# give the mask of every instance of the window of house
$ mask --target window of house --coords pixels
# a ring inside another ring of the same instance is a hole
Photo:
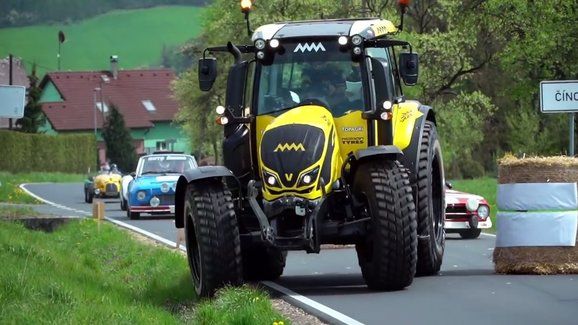
[[[167,145],[166,141],[157,141],[156,144],[156,150],[159,151],[163,150],[167,150]]]
[[[143,100],[141,101],[146,110],[150,112],[154,112],[156,111],[156,107],[154,105],[151,100]]]
[[[103,113],[108,113],[109,109],[106,103],[102,102],[96,102],[96,105],[97,109]]]

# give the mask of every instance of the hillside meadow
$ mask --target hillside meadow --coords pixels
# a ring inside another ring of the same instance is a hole
[[[27,70],[30,71],[33,62],[38,65],[39,75],[49,71],[57,71],[58,33],[61,29],[66,34],[66,41],[61,46],[61,70],[94,70],[109,69],[109,55],[118,55],[120,69],[141,68],[160,65],[163,46],[170,47],[179,45],[196,36],[200,30],[204,8],[188,6],[169,6],[145,9],[113,11],[107,14],[70,24],[44,25],[16,28],[0,28],[0,58],[4,58],[11,54],[24,60]]]

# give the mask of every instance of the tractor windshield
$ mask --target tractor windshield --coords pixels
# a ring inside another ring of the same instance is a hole
[[[356,62],[352,61],[350,51],[343,51],[339,49],[336,40],[315,42],[308,42],[282,43],[283,50],[276,53],[268,53],[267,55],[275,55],[265,64],[261,64],[259,70],[257,104],[256,111],[258,115],[273,114],[301,105],[312,104],[324,106],[330,110],[334,116],[339,116],[353,110],[364,110],[364,104],[360,65]]]

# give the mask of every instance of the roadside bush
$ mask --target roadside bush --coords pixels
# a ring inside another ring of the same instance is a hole
[[[96,143],[93,135],[75,134],[57,136],[40,134],[31,134],[4,130],[0,130],[0,170],[14,173],[25,172],[55,172],[78,173],[85,173],[89,167],[95,168]]]

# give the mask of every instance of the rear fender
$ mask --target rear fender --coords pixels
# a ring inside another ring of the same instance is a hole
[[[400,160],[404,166],[409,169],[410,173],[410,182],[415,183],[417,175],[420,141],[423,135],[423,131],[424,127],[426,121],[431,121],[436,124],[435,114],[433,110],[430,106],[420,105],[419,110],[423,115],[418,118],[415,123],[415,131],[413,132],[410,145],[403,150],[403,155]]]
[[[211,179],[217,181],[222,181],[226,177],[231,177],[236,180],[237,179],[230,170],[223,166],[202,166],[204,167],[199,167],[187,172],[179,177],[175,192],[175,228],[184,228],[184,210],[185,196],[188,184]]]

